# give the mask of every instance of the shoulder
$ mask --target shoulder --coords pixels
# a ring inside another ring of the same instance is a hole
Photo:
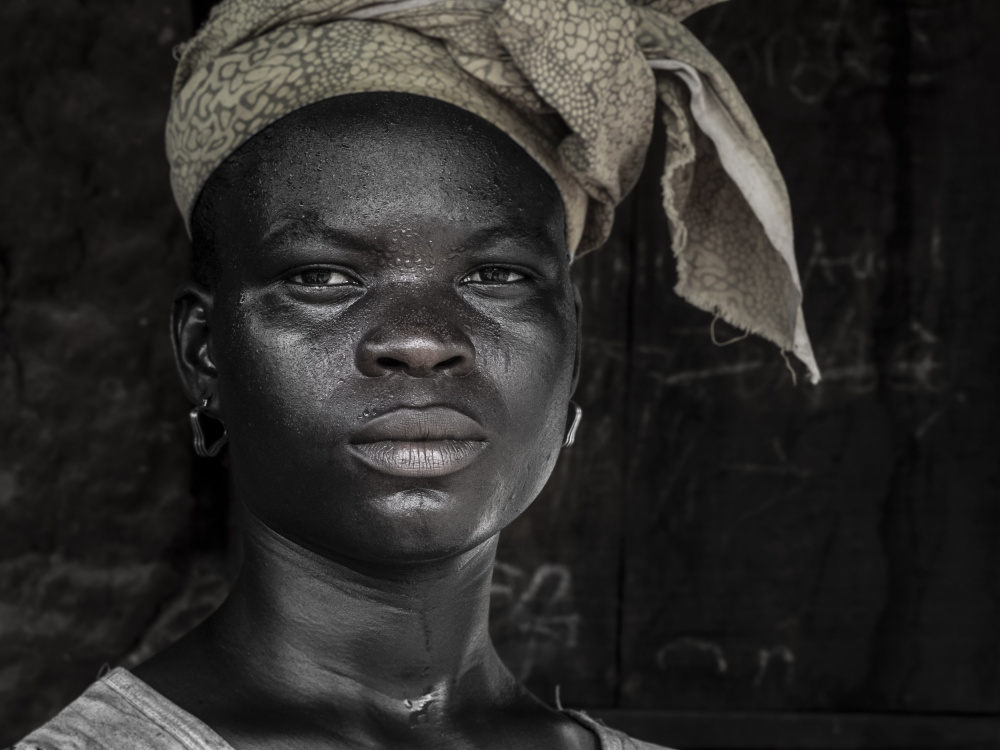
[[[232,750],[227,744],[206,726],[172,704],[125,670],[119,668],[93,684],[76,700],[50,721],[13,746],[10,750]]]
[[[608,726],[580,711],[567,710],[565,712],[577,721],[592,730],[599,737],[601,750],[669,750],[663,747],[632,738],[625,734]]]

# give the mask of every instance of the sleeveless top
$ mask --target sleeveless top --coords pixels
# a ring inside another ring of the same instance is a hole
[[[125,669],[118,668],[90,686],[80,697],[49,722],[15,745],[11,750],[235,750],[208,726],[161,695],[151,687]],[[608,727],[579,711],[564,711],[567,715],[590,730],[598,737],[601,750],[666,750],[658,746],[636,740]]]

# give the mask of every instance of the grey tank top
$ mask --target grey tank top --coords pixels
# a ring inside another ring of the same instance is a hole
[[[15,745],[11,750],[235,750],[208,726],[167,699],[127,670],[118,668],[94,683],[75,701],[49,722]],[[564,711],[572,718],[593,732],[599,738],[601,750],[666,750],[658,746],[636,740],[607,727],[581,712]]]

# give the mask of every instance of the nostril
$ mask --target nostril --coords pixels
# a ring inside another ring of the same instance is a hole
[[[447,375],[460,377],[469,374],[475,368],[475,349],[467,338],[455,335],[445,336],[413,335],[406,331],[389,331],[382,329],[361,342],[357,351],[357,365],[363,374],[372,377],[394,374],[408,374],[415,377]]]
[[[384,356],[377,358],[376,362],[379,366],[388,370],[398,370],[405,369],[409,366],[401,360],[390,357]]]
[[[465,357],[458,355],[435,364],[433,368],[434,370],[445,371],[456,369],[462,364]]]

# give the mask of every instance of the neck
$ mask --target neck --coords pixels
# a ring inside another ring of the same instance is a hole
[[[448,716],[484,705],[504,703],[518,691],[514,680],[501,663],[488,636],[489,595],[497,538],[447,561],[393,568],[330,559],[280,536],[246,513],[245,562],[233,592],[211,624],[221,647],[254,684],[267,686],[267,693],[287,704],[348,706],[354,704],[370,713],[373,708],[385,719],[397,719],[407,724],[447,722]]]

